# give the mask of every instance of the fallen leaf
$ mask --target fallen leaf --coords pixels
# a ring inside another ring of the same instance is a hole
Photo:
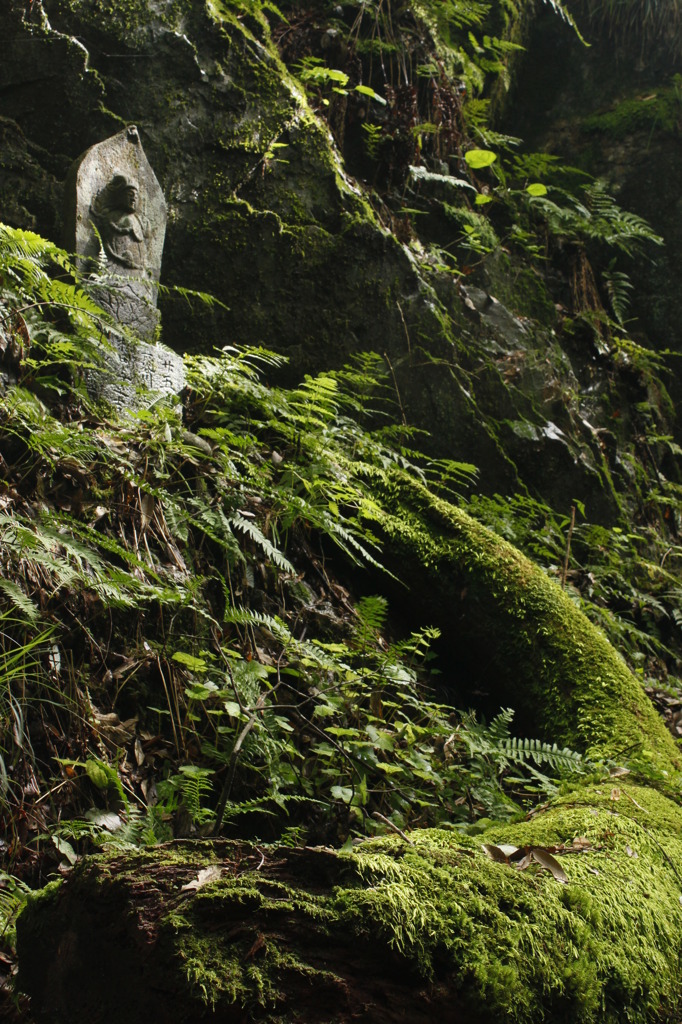
[[[509,863],[509,858],[511,854],[517,852],[518,848],[514,846],[504,845],[496,845],[484,843],[482,847],[488,856],[494,861],[498,863]]]
[[[520,852],[520,848],[513,845],[507,844],[498,844],[496,848],[501,851],[506,858],[510,859],[514,857],[514,855]]]
[[[122,722],[115,712],[103,714],[93,707],[93,720],[97,731],[102,738],[115,746],[126,747],[134,738],[137,722],[137,718],[130,719]]]
[[[154,514],[155,500],[153,496],[138,489],[139,500],[140,520],[141,527],[140,532],[142,535],[146,530]]]
[[[265,938],[263,934],[259,933],[257,937],[244,959],[247,960],[251,958],[260,950],[265,946]]]
[[[620,800],[621,796],[621,790],[618,788],[613,788],[611,791],[610,798],[612,801],[616,801]]]
[[[47,651],[47,658],[50,671],[55,675],[59,675],[61,668],[61,656],[59,648],[57,644],[53,644]]]
[[[541,848],[533,847],[531,851],[532,858],[544,868],[552,873],[555,880],[563,884],[568,884],[568,878],[558,861],[550,854],[545,850]]]
[[[196,891],[208,884],[219,879],[222,876],[224,869],[217,865],[212,865],[199,871],[197,878],[182,886],[180,891]]]
[[[88,820],[112,833],[121,828],[123,823],[121,818],[117,813],[110,811],[92,808],[86,812],[85,817]]]
[[[78,856],[69,842],[56,835],[52,835],[52,842],[60,854],[65,857],[69,864],[72,866],[77,862]]]
[[[155,806],[158,801],[158,796],[155,781],[153,777],[149,779],[142,779],[140,782],[140,787],[145,798],[150,807]]]
[[[186,571],[187,568],[186,563],[178,547],[171,541],[167,539],[166,544],[169,555],[173,560],[178,568],[181,570]]]

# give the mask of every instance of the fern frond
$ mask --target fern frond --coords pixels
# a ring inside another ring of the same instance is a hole
[[[581,42],[586,46],[591,46],[584,38],[579,29],[575,20],[563,3],[559,0],[543,0],[544,3],[552,9],[555,14],[556,14],[572,28]]]
[[[176,777],[184,806],[189,813],[194,825],[202,825],[214,819],[214,811],[203,806],[204,799],[213,791],[212,777],[215,773],[213,769],[209,769],[194,765],[180,765],[179,773]]]
[[[226,821],[244,814],[256,812],[273,817],[277,812],[270,805],[274,804],[281,809],[285,809],[290,804],[316,804],[321,802],[310,797],[298,794],[290,794],[274,793],[246,800],[227,804],[224,814],[224,820]]]
[[[6,944],[13,945],[15,924],[18,917],[25,905],[31,892],[30,887],[20,879],[4,871],[0,871],[0,936]]]
[[[0,589],[9,599],[17,610],[23,614],[28,622],[34,623],[40,618],[40,610],[30,597],[26,595],[20,587],[14,580],[8,579],[0,578]]]
[[[224,617],[224,622],[239,625],[268,629],[274,636],[287,641],[294,640],[284,621],[269,615],[241,607],[233,607],[226,610]]]
[[[562,773],[571,773],[584,771],[586,765],[582,755],[567,748],[559,748],[557,744],[549,744],[536,739],[520,739],[516,737],[510,737],[499,741],[498,745],[499,749],[509,760],[523,763],[533,759],[537,765],[546,764],[555,771]]]
[[[360,621],[365,630],[372,632],[379,632],[385,627],[388,611],[388,602],[383,596],[377,595],[361,598],[356,604],[356,611]]]
[[[295,570],[293,566],[289,561],[265,536],[255,523],[235,513],[229,520],[232,525],[257,543],[267,557],[276,565],[285,572],[294,574]]]
[[[589,236],[600,240],[632,256],[646,241],[662,246],[663,240],[644,219],[632,212],[622,209],[607,191],[605,182],[597,180],[586,188],[586,204],[591,215],[586,226]]]
[[[615,319],[621,327],[625,326],[632,287],[632,283],[626,273],[611,269],[604,271],[602,275]]]

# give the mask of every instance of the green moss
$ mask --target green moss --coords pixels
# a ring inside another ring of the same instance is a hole
[[[466,843],[444,831],[412,832],[413,848],[391,838],[367,843],[354,858],[364,886],[338,890],[333,905],[348,928],[369,938],[377,934],[429,978],[441,982],[446,974],[455,979],[458,995],[472,1009],[482,1003],[491,1019],[514,1021],[656,1020],[661,1007],[674,1005],[678,997],[682,915],[680,880],[674,867],[682,854],[682,811],[664,798],[633,787],[621,787],[620,801],[613,801],[610,786],[588,790],[586,803],[552,809],[529,822],[490,829],[482,837],[486,842],[555,847],[580,837],[584,851],[559,858],[570,882],[562,886],[547,872],[530,868],[525,872],[491,861],[476,842]],[[647,811],[636,811],[635,799]],[[645,817],[646,827],[635,819]]]
[[[667,132],[678,132],[682,110],[682,75],[675,75],[669,86],[644,96],[639,95],[622,99],[608,110],[593,114],[582,120],[582,129],[587,132],[596,132],[609,135],[616,139],[628,139],[635,133],[656,130]]]
[[[29,895],[27,903],[34,909],[38,908],[42,900],[48,904],[53,900],[58,893],[63,883],[63,879],[55,879],[44,886],[40,889],[34,892]]]
[[[681,763],[676,745],[637,681],[601,631],[589,621],[554,581],[521,553],[455,507],[430,495],[422,486],[406,478],[397,483],[391,502],[397,513],[383,522],[388,548],[401,572],[414,581],[415,596],[422,593],[425,607],[447,636],[459,636],[471,660],[478,655],[485,660],[487,680],[498,674],[497,698],[522,710],[538,735],[586,752],[591,759],[629,757],[647,776],[666,786]]]
[[[232,0],[228,4],[224,0],[206,0],[205,6],[208,14],[217,24],[230,26],[244,33],[251,40],[270,42],[270,29],[265,13],[267,9],[277,10],[275,6],[265,0]]]
[[[138,914],[144,934],[151,892],[166,910],[146,959],[144,973],[172,994],[187,1019],[200,1016],[206,1004],[218,1018],[232,1019],[234,1005],[265,1022],[305,1020],[305,993],[315,992],[316,1007],[330,1005],[329,1020],[336,1020],[337,999],[358,983],[356,957],[400,979],[405,999],[456,1002],[462,1012],[512,1024],[654,1022],[676,1005],[681,995],[682,907],[682,808],[653,790],[608,779],[575,788],[528,821],[488,827],[480,837],[462,836],[447,828],[412,831],[409,844],[397,836],[366,841],[348,855],[325,851],[277,851],[221,842],[172,844],[132,857],[82,862],[64,886],[51,886],[32,902],[20,929],[23,953],[36,973],[23,975],[42,991],[52,958],[61,956],[60,934],[79,927],[98,958],[122,954],[121,972],[132,970],[114,923]],[[558,859],[569,883],[563,885],[535,861],[524,870],[490,859],[481,842],[547,850]],[[223,876],[190,893],[187,884],[204,865],[223,865]],[[46,955],[30,957],[31,943],[38,942]],[[71,992],[79,992],[78,976],[70,974]]]
[[[284,999],[288,980],[294,975],[302,977],[311,985],[334,985],[337,980],[332,972],[323,967],[309,963],[291,947],[271,935],[260,943],[258,928],[250,927],[247,922],[285,916],[298,912],[314,920],[321,933],[333,916],[321,899],[291,886],[261,878],[256,872],[246,872],[237,878],[231,878],[206,886],[185,910],[173,910],[164,920],[162,931],[171,944],[176,960],[190,985],[191,992],[201,1001],[215,1007],[237,1003],[243,1006],[273,1007]],[[212,924],[216,919],[243,923],[232,928],[217,928]]]
[[[674,1006],[680,993],[678,965],[682,943],[682,883],[674,865],[682,859],[682,810],[659,793],[626,784],[614,790],[608,781],[563,797],[556,805],[528,822],[489,828],[479,839],[461,837],[446,829],[411,832],[412,847],[396,837],[365,842],[358,851],[338,858],[337,884],[320,894],[262,879],[254,872],[205,887],[185,917],[168,917],[179,960],[196,995],[216,1007],[223,1002],[277,1008],[294,974],[327,984],[335,981],[302,953],[278,943],[276,920],[295,913],[317,929],[321,941],[358,942],[389,951],[408,976],[420,977],[435,988],[445,985],[469,1012],[484,1005],[487,1016],[512,1022],[657,1021],[660,1010]],[[553,849],[570,881],[564,886],[536,864],[521,872],[512,866],[491,861],[479,841]],[[263,920],[269,923],[269,934],[259,957],[248,954]],[[217,931],[210,921],[252,922],[238,939],[224,926]]]
[[[486,259],[486,269],[490,282],[490,292],[516,314],[537,320],[544,326],[549,327],[557,321],[556,307],[541,276],[531,268],[523,265],[519,258],[513,260],[500,249]]]

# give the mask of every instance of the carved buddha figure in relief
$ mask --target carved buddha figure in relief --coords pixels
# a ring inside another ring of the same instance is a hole
[[[115,173],[111,179],[92,201],[91,208],[92,218],[100,234],[102,245],[107,256],[114,262],[127,269],[143,271],[148,264],[147,241],[149,234],[149,224],[140,209],[140,190],[137,180],[123,173]]]

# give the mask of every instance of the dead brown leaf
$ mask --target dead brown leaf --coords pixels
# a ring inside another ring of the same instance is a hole
[[[557,881],[563,884],[568,884],[568,878],[558,861],[546,848],[530,846],[519,848],[512,845],[502,844],[484,844],[482,846],[487,855],[495,862],[507,864],[520,871],[525,870],[534,862],[550,872]]]
[[[538,863],[542,867],[551,872],[555,880],[563,884],[568,884],[568,878],[558,861],[549,853],[544,848],[533,847],[531,851],[532,859]]]
[[[244,959],[247,960],[252,958],[257,953],[265,947],[266,943],[264,935],[259,932],[257,937]]]
[[[509,864],[509,860],[510,856],[518,851],[519,847],[508,845],[498,845],[483,843],[482,847],[490,859],[498,863],[502,863]]]
[[[154,515],[155,499],[152,495],[138,490],[139,499],[140,521],[140,535],[144,534],[149,525]]]

